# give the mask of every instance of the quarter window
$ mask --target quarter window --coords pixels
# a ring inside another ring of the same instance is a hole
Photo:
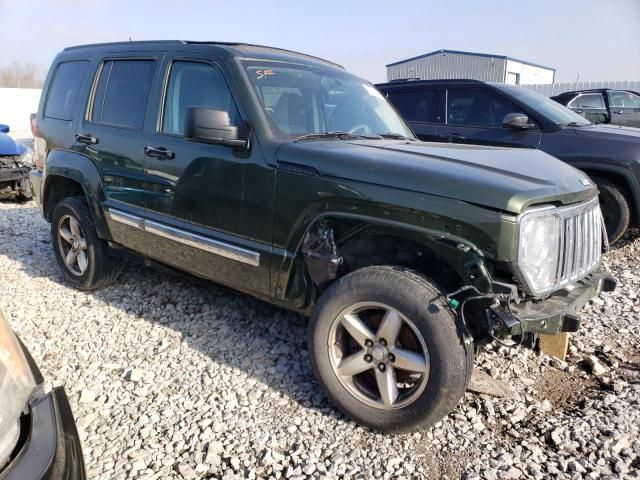
[[[406,120],[412,122],[435,123],[444,123],[444,118],[443,109],[444,104],[442,92],[435,90],[425,90],[423,91],[408,91],[392,92],[388,94],[388,98],[404,118]]]
[[[147,102],[155,67],[155,60],[116,60],[104,62],[96,88],[90,116],[91,121],[116,126],[120,126],[139,129],[143,127]]]
[[[166,95],[162,124],[162,132],[184,135],[184,123],[187,109],[191,107],[200,107],[217,109],[229,112],[229,117],[232,125],[240,126],[240,117],[228,86],[219,70],[211,65],[204,63],[178,61],[173,63],[170,74]]]
[[[59,64],[56,70],[49,92],[44,112],[44,116],[61,120],[72,121],[80,88],[89,64],[89,61],[71,61]]]
[[[453,125],[459,125],[483,127],[502,127],[503,120],[507,114],[514,113],[522,113],[521,110],[514,105],[490,94],[484,92],[471,90],[449,90],[447,102],[447,123]]]
[[[582,108],[601,109],[605,108],[604,100],[601,94],[583,94],[585,95],[580,95],[570,102],[569,107],[574,108]]]

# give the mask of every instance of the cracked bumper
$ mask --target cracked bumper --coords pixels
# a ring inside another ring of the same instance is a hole
[[[508,335],[518,335],[525,333],[557,334],[564,332],[576,331],[580,323],[577,313],[587,302],[598,295],[603,291],[611,291],[615,289],[616,280],[600,269],[578,282],[572,290],[562,290],[539,302],[530,301],[511,305],[512,313],[519,321],[512,326]]]

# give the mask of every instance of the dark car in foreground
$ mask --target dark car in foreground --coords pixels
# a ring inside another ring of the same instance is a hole
[[[548,98],[518,86],[488,83],[470,80],[438,80],[434,81],[401,81],[377,85],[408,122],[420,139],[433,142],[449,142],[457,144],[533,148],[541,150],[587,173],[598,186],[602,210],[610,243],[619,240],[628,228],[640,226],[640,129],[594,124],[567,108]]]
[[[37,480],[41,479],[62,480],[83,480],[85,476],[84,463],[80,444],[73,416],[63,387],[54,388],[50,393],[44,393],[43,386],[44,380],[35,363],[22,343],[12,331],[0,311],[0,480]]]
[[[0,124],[0,193],[13,193],[17,198],[25,200],[31,198],[32,194],[31,187],[29,181],[29,172],[33,165],[32,160],[32,151],[22,143],[15,140],[8,135],[9,129],[8,125]]]
[[[433,424],[455,406],[466,389],[473,367],[474,347],[508,335],[520,338],[578,330],[580,322],[577,311],[592,297],[615,286],[601,268],[602,226],[596,188],[583,173],[541,151],[427,143],[419,141],[377,88],[329,61],[281,49],[236,43],[157,41],[71,47],[58,54],[47,78],[35,125],[36,170],[31,173],[36,198],[51,229],[52,250],[68,283],[84,291],[99,288],[116,281],[123,257],[135,255],[226,285],[311,317],[308,350],[315,375],[335,405],[362,424],[385,431],[411,430]]]
[[[601,123],[631,127],[640,128],[640,93],[629,90],[599,89],[584,90],[567,92],[550,98],[567,107],[594,123]]]

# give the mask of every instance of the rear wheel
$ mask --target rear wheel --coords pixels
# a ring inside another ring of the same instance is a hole
[[[454,314],[446,305],[441,294],[429,280],[410,270],[394,267],[370,267],[353,272],[333,284],[322,296],[313,316],[310,327],[309,349],[315,374],[328,396],[339,409],[363,425],[385,432],[400,432],[426,427],[436,422],[454,408],[466,389],[473,366],[473,342],[465,333]]]
[[[621,238],[628,228],[630,221],[630,210],[629,203],[621,187],[614,183],[604,178],[598,177],[592,177],[598,187],[600,204],[609,242],[613,243]]]
[[[92,220],[88,206],[84,197],[68,197],[59,202],[55,207],[52,216],[52,244],[57,261],[68,283],[81,290],[92,290],[104,287],[114,282],[121,269],[121,260],[108,255],[107,243],[98,236]]]

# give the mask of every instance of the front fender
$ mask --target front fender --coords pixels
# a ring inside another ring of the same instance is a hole
[[[58,177],[62,177],[74,181],[82,187],[99,237],[108,240],[112,239],[110,234],[102,205],[105,199],[103,185],[97,167],[90,158],[79,153],[66,150],[54,150],[48,155],[45,167],[43,188],[42,192],[43,212],[47,221],[51,221],[51,215],[54,205],[48,204],[50,200],[50,190]]]

